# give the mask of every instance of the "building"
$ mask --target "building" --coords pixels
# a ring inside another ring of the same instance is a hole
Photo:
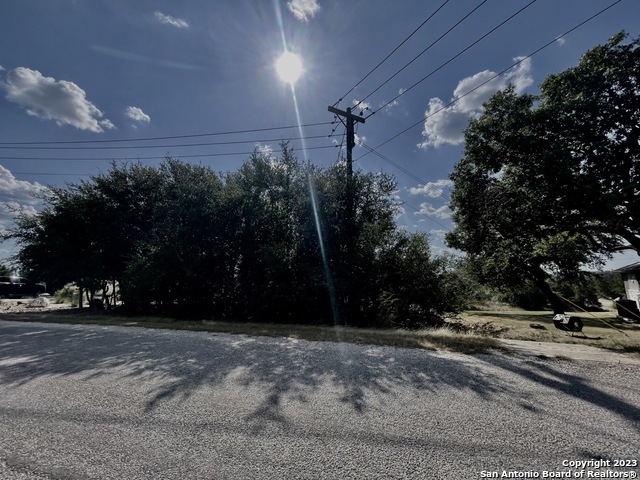
[[[640,262],[636,262],[636,263],[620,268],[614,271],[621,274],[624,284],[625,289],[626,301],[622,300],[617,300],[618,308],[618,315],[625,318],[636,320],[640,319],[640,286],[639,282],[640,276]]]

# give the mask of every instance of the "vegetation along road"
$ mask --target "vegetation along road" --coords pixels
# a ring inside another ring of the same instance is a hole
[[[469,355],[400,348],[196,332],[90,325],[70,325],[0,321],[0,478],[130,479],[265,478],[466,478],[485,478],[493,472],[554,472],[577,471],[566,462],[625,459],[637,461],[640,442],[640,395],[639,366],[517,357],[501,354]],[[637,472],[638,468],[584,468],[587,472]]]

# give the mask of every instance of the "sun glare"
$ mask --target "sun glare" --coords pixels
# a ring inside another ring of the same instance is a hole
[[[286,82],[293,85],[298,79],[303,72],[303,68],[302,63],[298,56],[286,50],[278,59],[275,66],[278,74],[281,79]]]

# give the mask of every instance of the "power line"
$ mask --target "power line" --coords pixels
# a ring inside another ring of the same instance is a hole
[[[262,128],[241,130],[195,134],[136,138],[124,139],[83,140],[81,141],[50,141],[28,142],[0,142],[0,145],[43,145],[66,144],[82,144],[105,143],[117,143],[126,142],[149,141],[188,138],[194,138],[212,136],[216,136],[251,133],[280,130],[296,128],[330,125],[335,122],[318,122],[308,124]]]
[[[417,181],[422,185],[430,183],[425,180],[419,177],[392,160],[387,156],[379,152],[375,149],[362,143],[359,145],[361,145],[367,149],[370,153],[374,153],[376,155],[384,161],[388,163],[394,167],[398,170]],[[444,192],[440,195],[447,201],[452,201]]]
[[[300,140],[307,140],[321,138],[326,138],[326,135],[317,135],[313,136],[287,138],[265,139],[259,139],[236,141],[212,142],[185,144],[144,145],[116,146],[51,146],[12,146],[0,145],[0,149],[31,150],[107,150],[130,149],[170,148],[179,147],[213,146],[216,145],[228,145],[254,143],[263,143]]]
[[[372,153],[373,153],[402,172],[424,184],[428,183],[415,175],[387,157],[376,150],[363,143],[359,143],[364,147]],[[442,227],[448,231],[451,231],[449,227],[446,226],[434,219],[427,215],[428,219]],[[403,202],[412,208],[417,212],[421,212],[422,210],[412,205],[407,202]]]
[[[363,143],[359,144],[366,149],[371,153],[373,153],[386,162],[390,164],[399,170],[415,180],[421,183],[426,183],[426,182],[414,174],[390,159],[386,156],[379,152],[375,149]]]
[[[379,148],[395,139],[419,125],[429,118],[439,113],[458,102],[460,100],[508,71],[556,42],[558,38],[566,36],[594,19],[602,14],[622,1],[618,0],[616,1],[560,35],[557,36],[553,39],[529,54],[521,58],[517,61],[472,89],[454,99],[434,112],[422,117],[419,121],[411,125],[385,141],[378,145],[375,149]],[[359,160],[371,152],[367,152],[356,160]]]
[[[49,172],[11,172],[12,175],[17,175],[28,176],[32,175],[43,176],[90,176],[95,174],[93,173],[61,173],[57,172],[53,173]]]
[[[71,158],[49,157],[22,157],[0,156],[0,160],[27,160],[60,161],[109,161],[113,160],[120,161],[130,161],[143,160],[164,159],[167,155],[161,156],[148,156],[126,157],[77,157]],[[189,158],[212,157],[229,156],[250,155],[254,152],[231,152],[227,153],[194,154],[190,155],[174,155],[179,158]],[[338,145],[329,145],[325,146],[306,147],[306,150],[314,150],[334,148],[338,148]]]
[[[404,70],[435,45],[465,20],[489,0],[484,0],[468,13],[460,20],[434,41],[400,69],[360,101],[358,104],[363,102],[374,94]],[[388,102],[385,106],[386,106],[393,102]],[[375,111],[370,114],[373,115]]]
[[[393,140],[418,125],[424,122],[425,120],[447,108],[474,91],[500,76],[529,58],[543,50],[557,41],[557,39],[566,36],[599,16],[622,1],[618,0],[578,24],[532,52],[511,65],[474,88],[456,98],[451,102],[432,113],[423,117],[417,122],[413,124],[379,145],[374,149],[363,143],[360,144],[368,150],[368,152],[359,157],[356,161],[361,159],[370,153],[373,153],[385,161],[389,163],[404,173],[423,184],[427,183],[419,177],[377,151],[377,149]],[[427,215],[428,219],[450,231],[450,229]],[[416,211],[422,211],[412,205],[404,202]]]
[[[399,94],[366,117],[367,118],[373,115],[378,111],[386,107],[395,101],[401,96],[405,94],[440,70],[467,51],[508,22],[518,15],[538,0],[533,0],[513,14],[462,50],[460,52],[432,71],[424,77],[409,87],[402,90]],[[382,85],[372,93],[373,95]]]
[[[446,0],[430,15],[408,36],[398,45],[381,61],[336,102],[333,106],[337,106],[344,98],[356,88],[387,60],[401,47],[416,33],[440,11],[450,0]]]
[[[157,159],[161,160],[167,157],[163,156],[161,157],[119,157],[89,158],[75,158],[71,159],[61,158],[31,157],[0,157],[0,159],[29,160],[40,160],[63,161],[70,160],[93,161],[133,161],[140,160]],[[14,175],[27,175],[60,176],[71,176],[75,175],[80,176],[89,176],[94,174],[81,173],[40,172],[18,172],[10,171]],[[249,155],[255,152],[235,152],[233,153],[223,153],[196,155],[179,156],[180,159],[185,158],[193,158],[219,156],[238,155]],[[332,145],[328,146],[323,146],[309,147],[305,150],[310,150],[334,148],[338,148],[340,145]]]
[[[340,159],[342,154],[342,151],[344,144],[346,136],[346,132],[347,131],[343,132],[342,139],[339,145],[339,149],[338,154],[336,161],[337,162],[339,162]],[[338,146],[337,144],[336,146]]]
[[[451,229],[448,227],[439,222],[428,215],[426,215],[426,219],[438,225],[446,230],[446,231],[451,232]],[[422,213],[422,209],[420,207],[420,209],[411,204],[407,202],[402,203],[408,206],[414,210],[415,212]]]

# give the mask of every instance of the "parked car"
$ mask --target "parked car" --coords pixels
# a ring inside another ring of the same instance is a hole
[[[43,283],[37,283],[22,277],[8,276],[2,276],[0,279],[0,298],[17,298],[27,296],[37,296],[42,293],[46,293],[46,285]]]

